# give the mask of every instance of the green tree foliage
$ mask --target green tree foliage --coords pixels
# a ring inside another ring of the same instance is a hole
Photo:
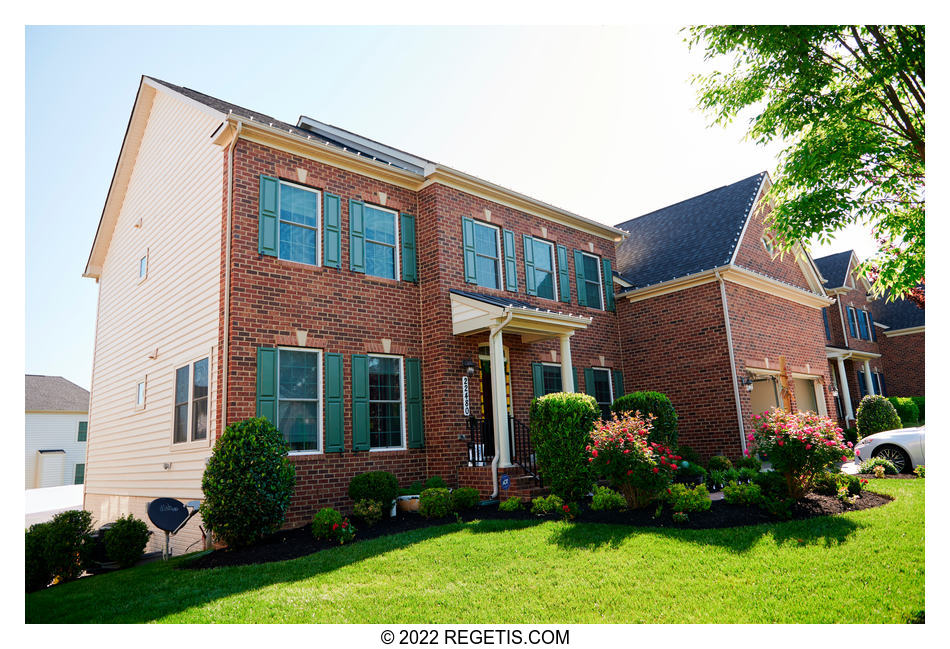
[[[924,72],[924,26],[832,26],[810,25],[802,26],[698,26],[687,29],[689,47],[703,50],[706,60],[728,60],[728,68],[693,78],[699,89],[699,106],[720,126],[752,111],[748,137],[761,144],[775,140],[783,143],[774,184],[767,196],[774,208],[767,220],[785,251],[798,240],[828,242],[834,232],[853,222],[869,225],[880,245],[877,255],[863,262],[861,269],[873,284],[875,293],[892,299],[906,295],[923,304],[925,211]]]

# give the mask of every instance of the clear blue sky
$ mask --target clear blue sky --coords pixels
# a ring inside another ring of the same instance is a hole
[[[701,54],[687,51],[678,27],[598,28],[183,28],[45,27],[26,30],[26,372],[62,375],[88,389],[91,375],[97,292],[95,280],[81,279],[142,73],[199,90],[292,123],[302,113],[454,167],[600,221],[613,224],[764,170],[774,171],[774,151],[742,141],[742,127],[707,129],[704,117],[697,112],[689,76],[704,69]],[[874,242],[858,229],[813,253],[817,256],[853,247],[866,256]]]

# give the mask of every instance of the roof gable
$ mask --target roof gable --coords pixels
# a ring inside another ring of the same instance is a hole
[[[25,377],[25,411],[80,412],[88,412],[89,402],[89,392],[83,388],[59,376],[32,375],[28,374]]]

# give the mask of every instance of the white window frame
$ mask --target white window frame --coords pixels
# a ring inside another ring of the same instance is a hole
[[[768,254],[774,258],[775,252],[774,244],[770,238],[765,235],[762,236],[761,241],[765,250]]]
[[[599,291],[601,305],[598,307],[593,307],[588,304],[587,308],[605,311],[606,304],[606,298],[604,286],[604,282],[602,264],[602,258],[590,253],[581,251],[582,257],[589,257],[595,259],[597,263]],[[585,285],[588,280],[585,271]],[[585,301],[586,299],[586,284],[585,286]],[[578,286],[578,291],[581,289]]]
[[[495,231],[497,257],[495,258],[496,262],[498,283],[496,290],[505,290],[504,267],[504,251],[502,245],[501,228],[495,225],[476,219],[472,219],[475,227],[482,226],[490,228]],[[478,257],[490,258],[486,256],[479,254],[476,247],[475,257],[476,257],[475,267],[476,285],[482,288],[492,288],[486,287],[478,283],[478,265],[477,261]]]
[[[364,215],[364,271],[367,276],[385,280],[401,281],[402,276],[401,269],[401,238],[399,213],[394,210],[373,204],[364,203],[365,207],[373,210],[390,213],[393,217],[395,238],[394,245],[394,278],[383,277],[371,274],[368,270],[369,263],[366,251],[366,243],[371,242],[383,246],[389,246],[389,244],[369,239]]]
[[[212,362],[213,352],[208,353],[183,363],[179,362],[172,364],[172,407],[171,448],[176,449],[187,448],[201,445],[206,446],[210,445],[210,440],[212,436],[212,412],[214,388],[213,382],[214,374],[214,367]],[[208,363],[208,394],[206,398],[208,403],[207,412],[208,423],[205,437],[201,439],[193,439],[194,417],[194,365],[206,359]],[[177,371],[186,366],[189,367],[186,433],[186,440],[175,442],[176,404]]]
[[[553,299],[538,295],[538,284],[535,274],[535,287],[536,297],[543,299],[549,299],[553,301],[558,301],[559,297],[559,279],[557,261],[557,245],[552,241],[537,237],[532,237],[532,252],[534,260],[534,253],[533,242],[537,241],[550,246],[551,254],[552,279],[553,293]],[[535,263],[534,268],[537,269],[537,264]]]
[[[559,376],[562,384],[561,389],[562,393],[564,388],[563,381],[563,375],[561,371],[562,365],[561,363],[550,362],[546,361],[542,361],[541,364],[543,366],[550,367],[554,367],[558,368],[559,372]],[[542,390],[544,387],[544,383],[543,372],[542,375]],[[550,394],[549,392],[545,394]],[[577,386],[574,387],[577,389]]]
[[[315,194],[316,198],[316,225],[312,227],[290,221],[284,221],[281,216],[280,188],[278,192],[277,205],[277,259],[291,263],[298,263],[316,267],[322,266],[322,193],[320,190],[284,180],[279,180],[279,187],[289,186]],[[293,226],[308,229],[312,229],[316,232],[315,245],[315,262],[313,263],[289,259],[281,257],[280,244],[280,227],[281,223],[286,223]]]
[[[137,282],[140,284],[148,278],[149,262],[150,262],[149,255],[149,249],[146,248],[145,252],[137,258],[138,264],[138,277]],[[142,264],[144,261],[144,274],[142,271]]]
[[[144,410],[146,406],[147,392],[147,376],[136,382],[134,401],[134,407],[136,411]]]
[[[278,351],[276,384],[275,389],[275,409],[274,413],[275,419],[274,425],[279,429],[280,403],[281,399],[280,394],[280,353],[285,350],[289,351],[313,353],[317,355],[317,392],[318,396],[315,400],[318,404],[317,449],[303,450],[290,450],[288,455],[322,455],[324,451],[324,410],[325,406],[324,389],[324,358],[322,349],[306,348],[299,347],[279,346]],[[284,399],[290,401],[314,401],[314,399]]]
[[[602,367],[592,367],[591,370],[595,372],[601,371],[607,373],[607,383],[609,387],[610,400],[608,404],[608,408],[613,403],[616,398],[614,394],[613,377],[612,371],[610,368]],[[592,391],[592,386],[587,386],[588,390]],[[592,395],[591,392],[587,393]]]
[[[370,358],[374,357],[381,358],[395,358],[399,360],[398,364],[400,376],[399,382],[400,388],[400,435],[401,445],[396,447],[375,447],[370,446],[369,451],[374,452],[402,451],[407,449],[406,412],[405,377],[404,367],[405,361],[404,357],[400,355],[386,354],[366,354]],[[367,397],[367,404],[371,403]]]

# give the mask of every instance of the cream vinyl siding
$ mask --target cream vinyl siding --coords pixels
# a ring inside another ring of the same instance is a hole
[[[75,465],[85,463],[87,442],[78,442],[78,427],[80,421],[89,421],[88,413],[26,412],[25,417],[25,489],[54,486],[73,485]],[[39,450],[62,449],[66,453],[61,474],[54,483],[44,484],[38,483],[36,473]]]
[[[212,143],[210,135],[221,121],[160,89],[155,96],[101,272],[90,412],[85,494],[126,496],[200,498],[200,481],[214,435],[218,326],[224,156],[222,149]],[[194,443],[172,445],[174,369],[206,357],[210,359],[209,414],[209,439]],[[137,384],[146,380],[145,409],[135,407]],[[139,282],[139,261],[143,250],[148,250],[148,277]]]

